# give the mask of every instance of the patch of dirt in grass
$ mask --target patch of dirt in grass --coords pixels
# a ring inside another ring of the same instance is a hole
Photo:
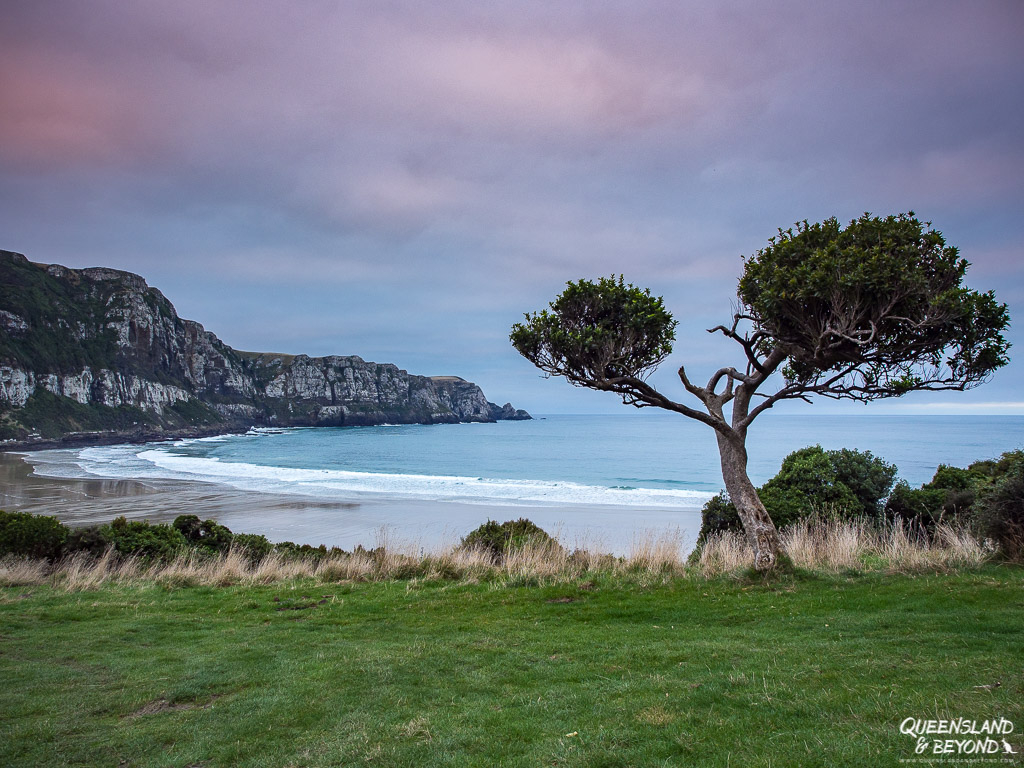
[[[561,597],[553,598],[546,600],[547,603],[562,604],[580,602],[581,599],[579,598],[568,596],[563,596]]]
[[[303,610],[311,609],[329,602],[329,598],[333,598],[333,595],[324,595],[319,601],[306,595],[299,598],[283,598],[277,597],[273,598],[273,602],[278,603],[275,609],[276,611]]]
[[[221,698],[226,694],[215,694],[204,702],[178,702],[172,703],[163,698],[149,702],[133,712],[123,717],[128,718],[135,718],[148,715],[158,714],[170,711],[179,711],[197,709],[209,709],[217,699]]]

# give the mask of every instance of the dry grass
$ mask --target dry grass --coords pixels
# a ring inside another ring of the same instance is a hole
[[[994,549],[989,542],[981,542],[965,527],[940,523],[931,535],[924,529],[899,521],[881,526],[864,521],[832,520],[802,521],[783,530],[780,535],[783,549],[795,567],[813,571],[836,572],[847,570],[881,570],[909,572],[979,566],[994,554]],[[753,566],[752,553],[743,536],[734,532],[712,536],[700,554],[698,566],[702,575],[711,576],[741,572]]]
[[[752,554],[742,534],[728,533],[712,536],[699,553],[688,563],[684,536],[678,531],[659,536],[651,535],[635,540],[627,557],[616,557],[588,549],[566,550],[553,541],[518,549],[496,564],[486,552],[450,547],[433,552],[411,553],[395,543],[377,550],[317,558],[286,557],[275,553],[254,561],[245,551],[236,549],[214,558],[191,552],[168,562],[150,562],[109,550],[100,558],[77,554],[51,565],[45,561],[10,557],[0,559],[0,586],[50,585],[68,592],[95,589],[108,582],[146,582],[171,587],[204,585],[267,584],[307,578],[326,583],[387,580],[489,582],[499,587],[579,582],[598,577],[624,578],[644,584],[686,576],[714,578],[726,575],[742,575],[752,567]],[[910,572],[979,566],[993,554],[992,546],[975,538],[967,529],[941,524],[932,535],[900,522],[879,528],[865,522],[832,520],[799,523],[781,531],[783,549],[797,568],[822,572],[869,570]]]

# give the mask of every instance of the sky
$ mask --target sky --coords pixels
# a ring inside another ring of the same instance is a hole
[[[140,273],[179,310],[240,350],[356,355],[425,375],[456,374],[481,385],[489,399],[541,413],[623,411],[617,398],[544,378],[508,344],[509,326],[551,301],[569,280],[618,274],[662,297],[679,323],[674,354],[652,380],[667,395],[689,403],[673,372],[682,363],[700,380],[722,365],[742,363],[736,345],[704,331],[731,318],[742,261],[796,221],[915,211],[972,262],[966,283],[1010,305],[1012,360],[1024,353],[1024,45],[1024,3],[1008,1],[694,2],[676,0],[491,2],[487,0],[327,2],[6,0],[0,29],[0,246],[43,263],[112,267]],[[855,413],[1024,413],[1024,362],[1014,362],[968,393],[926,393],[852,408]],[[823,401],[785,405],[793,414],[849,411]]]

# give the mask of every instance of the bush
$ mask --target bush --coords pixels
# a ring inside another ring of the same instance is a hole
[[[28,513],[10,513],[0,510],[0,555],[9,554],[48,559],[57,559],[61,554],[63,546],[70,530],[53,517],[32,515]]]
[[[893,486],[898,468],[866,452],[846,449],[826,451],[819,446],[812,446],[792,452],[783,461],[778,474],[758,489],[759,497],[778,528],[783,528],[807,517],[825,514],[842,518],[879,517],[884,513],[883,502]],[[723,492],[707,502],[702,511],[702,522],[698,546],[712,533],[742,530],[742,525],[736,509]]]
[[[710,535],[730,531],[737,531],[742,530],[742,525],[735,507],[724,491],[718,494],[708,501],[702,509],[702,523],[697,542],[698,550]]]
[[[920,523],[930,530],[943,516],[948,493],[947,489],[924,486],[915,490],[902,480],[897,483],[886,504],[885,512],[889,518]]]
[[[274,545],[265,536],[257,534],[251,534],[237,533],[233,535],[232,546],[244,550],[245,552],[252,561],[257,561],[269,555],[274,549]]]
[[[168,560],[172,559],[188,546],[188,542],[179,530],[169,525],[153,524],[143,521],[128,521],[124,516],[120,516],[107,525],[101,527],[101,534],[108,539],[119,553]]]
[[[495,521],[489,520],[462,539],[460,547],[464,549],[478,549],[489,553],[495,562],[501,562],[507,554],[530,545],[552,545],[560,549],[559,545],[542,529],[527,519],[521,518],[515,521],[507,521],[500,524]]]
[[[173,528],[180,532],[189,544],[212,552],[225,552],[231,547],[234,536],[228,528],[210,519],[201,522],[196,515],[180,515],[172,523]]]
[[[1024,452],[1015,451],[1003,455],[993,482],[980,490],[976,503],[974,517],[979,533],[994,542],[1004,556],[1014,561],[1024,561]]]
[[[898,482],[887,502],[885,510],[887,517],[918,523],[931,531],[939,521],[951,522],[955,520],[970,519],[978,487],[984,484],[995,466],[995,462],[977,462],[967,469],[940,464],[931,481],[914,490],[904,481]]]
[[[86,552],[96,556],[101,556],[113,542],[106,530],[109,526],[89,526],[72,530],[64,546],[64,553]]]
[[[314,546],[307,544],[296,544],[290,541],[284,541],[273,545],[273,551],[287,559],[303,559],[318,562],[328,557],[342,556],[349,554],[338,547],[328,548],[324,545]],[[374,556],[379,550],[363,550],[362,547],[357,547],[356,552],[362,551]]]

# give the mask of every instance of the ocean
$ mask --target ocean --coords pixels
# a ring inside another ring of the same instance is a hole
[[[269,535],[312,543],[366,544],[374,529],[385,525],[401,538],[429,543],[456,538],[476,521],[522,515],[578,538],[591,535],[620,552],[639,534],[678,525],[690,541],[697,532],[700,506],[723,487],[713,430],[675,414],[643,411],[611,415],[548,415],[530,421],[447,425],[387,425],[378,427],[255,429],[246,434],[140,445],[121,445],[42,451],[27,456],[37,475],[56,478],[199,482],[246,492],[316,503],[335,512],[320,514],[315,531],[297,528],[289,537],[288,511],[279,507]],[[898,467],[900,477],[915,486],[930,480],[938,464],[964,465],[1024,446],[1024,416],[829,416],[769,414],[753,425],[748,440],[749,472],[756,485],[772,477],[787,454],[807,445],[866,450]],[[264,533],[270,523],[255,519],[238,529]]]

